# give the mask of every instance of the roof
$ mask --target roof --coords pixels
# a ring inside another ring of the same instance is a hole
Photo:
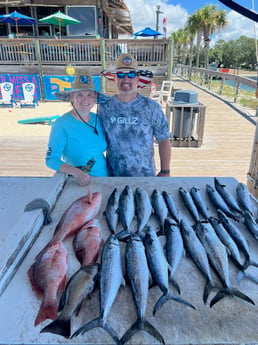
[[[125,0],[108,0],[104,1],[105,5],[103,6],[103,10],[108,17],[110,18],[113,25],[116,26],[119,34],[133,34],[133,31],[131,19],[129,10],[127,6],[124,1]]]

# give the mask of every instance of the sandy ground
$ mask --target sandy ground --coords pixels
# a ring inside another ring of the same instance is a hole
[[[0,135],[3,136],[49,136],[51,126],[47,125],[23,125],[18,123],[17,121],[32,118],[45,117],[49,117],[62,114],[67,111],[71,108],[70,104],[66,102],[40,102],[38,107],[34,108],[18,108],[0,108]]]

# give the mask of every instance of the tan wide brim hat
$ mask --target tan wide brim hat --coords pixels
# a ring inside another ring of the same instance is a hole
[[[115,73],[121,71],[119,72],[124,72],[126,73],[132,71],[136,71],[138,76],[138,82],[137,87],[139,88],[143,88],[145,87],[152,82],[153,77],[153,73],[149,70],[139,70],[138,64],[136,59],[130,54],[125,53],[121,54],[117,60],[116,64],[115,69],[109,71],[105,70],[100,73],[109,80],[114,81],[115,79]]]
[[[82,74],[78,74],[74,80],[72,84],[72,89],[66,91],[56,92],[54,94],[56,98],[62,101],[70,101],[70,97],[72,93],[75,93],[81,91],[92,91],[96,92],[97,96],[96,99],[96,103],[104,103],[109,97],[97,91],[96,91],[94,82],[92,77],[88,71],[87,71]]]

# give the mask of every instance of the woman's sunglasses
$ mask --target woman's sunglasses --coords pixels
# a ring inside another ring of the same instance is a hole
[[[116,73],[117,77],[117,78],[122,79],[126,78],[124,77],[126,76],[131,79],[135,78],[137,76],[137,72],[133,71],[126,73],[122,72],[118,72]]]

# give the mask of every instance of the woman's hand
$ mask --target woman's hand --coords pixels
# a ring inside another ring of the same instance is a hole
[[[75,170],[73,174],[74,177],[78,183],[79,184],[82,186],[86,186],[90,184],[91,184],[91,176],[87,173],[81,170],[82,169],[75,168]]]

